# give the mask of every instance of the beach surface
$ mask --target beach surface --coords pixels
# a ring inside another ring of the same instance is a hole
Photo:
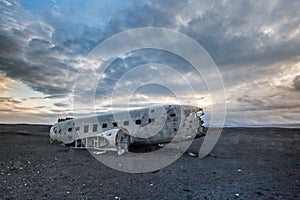
[[[0,125],[0,199],[300,199],[300,129],[266,128],[224,128],[220,138],[214,148],[208,156],[200,159],[197,155],[204,139],[196,139],[189,148],[180,158],[170,165],[162,169],[153,172],[133,174],[115,170],[101,163],[87,150],[77,150],[58,144],[50,144],[48,133],[50,126],[44,125]],[[116,152],[112,152],[102,156],[112,156]]]

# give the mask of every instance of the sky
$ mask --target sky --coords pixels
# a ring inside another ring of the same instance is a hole
[[[108,64],[106,60],[95,63],[88,59],[95,48],[107,39],[122,32],[137,28],[152,27],[164,28],[180,32],[193,39],[203,47],[218,68],[224,85],[226,109],[225,126],[269,126],[300,127],[300,16],[299,12],[300,1],[284,0],[233,1],[229,0],[217,1],[172,0],[168,1],[150,0],[141,1],[133,0],[122,0],[100,1],[96,0],[32,1],[27,0],[21,1],[0,0],[0,123],[29,123],[52,124],[60,117],[72,116],[76,113],[87,115],[93,112],[102,113],[111,110],[112,94],[120,79],[129,72],[139,66],[151,63],[159,63],[165,66],[169,66],[190,81],[197,94],[191,95],[185,88],[185,83],[174,74],[170,75],[158,66],[151,66],[145,70],[143,75],[130,76],[124,85],[144,80],[150,77],[164,76],[164,81],[177,90],[179,94],[161,85],[153,83],[138,88],[130,94],[120,93],[114,105],[119,109],[124,108],[124,97],[129,98],[131,108],[135,108],[164,103],[178,103],[178,98],[184,99],[185,103],[193,104],[204,108],[206,125],[210,125],[210,114],[216,103],[212,98],[211,93],[205,84],[205,76],[213,78],[214,74],[199,75],[187,60],[173,53],[159,49],[141,49],[119,55],[100,76],[97,72],[101,65]],[[90,99],[84,97],[94,94],[95,107],[87,106]],[[81,98],[77,98],[78,92],[74,92],[77,86],[80,90]],[[91,83],[96,81],[97,89],[91,89]],[[78,81],[78,76],[87,78]],[[78,102],[74,108],[74,101]]]

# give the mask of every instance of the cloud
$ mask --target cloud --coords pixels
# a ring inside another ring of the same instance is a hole
[[[7,103],[20,104],[21,102],[21,101],[13,99],[12,97],[0,97],[0,102],[4,104]]]
[[[82,61],[96,45],[112,35],[131,28],[148,27],[157,27],[170,28],[184,33],[193,38],[203,46],[218,66],[223,76],[229,103],[228,110],[235,117],[239,111],[264,112],[275,111],[282,110],[291,112],[299,109],[299,104],[290,97],[296,98],[300,87],[299,69],[300,55],[300,17],[298,10],[300,6],[300,1],[259,1],[255,2],[243,1],[236,2],[230,1],[179,1],[175,0],[162,2],[149,0],[141,2],[137,1],[88,2],[75,4],[69,1],[57,2],[50,1],[44,4],[32,6],[29,2],[0,1],[0,91],[4,94],[8,94],[11,89],[10,85],[17,81],[28,86],[33,90],[41,92],[43,96],[37,97],[32,97],[28,94],[27,100],[56,101],[50,104],[55,107],[36,105],[32,108],[15,98],[2,99],[2,111],[21,112],[22,105],[28,112],[39,112],[47,110],[48,114],[46,118],[54,116],[52,112],[69,114],[68,105],[64,100],[71,95],[74,90],[73,86],[79,71],[84,75],[89,75],[78,81],[80,95],[97,97],[99,109],[103,111],[109,105],[110,96],[118,80],[125,74],[139,65],[149,63],[159,63],[173,67],[178,72],[191,80],[193,86],[209,103],[208,92],[205,83],[193,69],[191,65],[177,55],[162,51],[150,49],[131,52],[116,59],[105,72],[104,77],[99,83],[95,93],[91,83],[99,81],[99,75],[97,70],[90,74],[90,69],[82,69]],[[147,102],[154,102],[161,99],[170,101],[170,92],[152,85],[136,91],[133,97],[143,107]],[[167,75],[166,81],[178,89],[184,90],[184,86],[175,76]],[[128,85],[143,80],[143,77],[137,76],[128,81]],[[90,99],[84,97],[81,101],[83,107]],[[268,119],[271,120],[281,120],[285,123],[286,118],[282,117]],[[106,62],[95,64],[94,69]],[[254,114],[252,116],[261,117],[264,115]],[[252,123],[257,123],[258,119],[254,119]],[[205,74],[208,78],[212,74]]]
[[[300,91],[300,76],[296,76],[293,82],[294,88],[299,91]]]
[[[3,56],[2,69],[10,77],[21,80],[35,90],[48,94],[60,94],[69,93],[75,78],[76,71],[75,66],[79,65],[79,57],[86,54],[101,41],[115,33],[131,28],[149,26],[174,28],[184,32],[195,39],[203,45],[221,68],[229,64],[233,70],[242,67],[244,71],[246,65],[253,64],[254,59],[256,65],[268,65],[279,60],[289,59],[297,54],[300,46],[296,31],[299,18],[294,15],[297,2],[292,2],[287,5],[276,4],[271,1],[260,2],[259,5],[245,1],[233,4],[229,1],[221,4],[215,2],[205,3],[194,1],[173,1],[160,3],[150,1],[140,4],[132,4],[122,7],[121,11],[117,12],[108,19],[104,25],[91,27],[89,21],[93,19],[89,13],[93,11],[86,6],[70,5],[65,4],[47,5],[52,9],[59,11],[60,15],[48,11],[38,19],[33,19],[32,15],[24,10],[19,5],[4,9],[18,17],[17,13],[21,13],[21,17],[16,20],[8,20],[11,16],[3,15],[3,24],[11,29],[17,27],[18,29],[9,34],[5,30],[3,41],[7,42],[2,47],[11,46],[12,50],[7,49],[7,55],[11,52],[25,52],[25,58],[16,59]],[[71,10],[82,9],[80,20],[71,20]],[[290,34],[288,38],[274,40],[274,35],[281,38],[292,32],[296,32],[294,36]],[[142,57],[137,56],[127,65],[131,66]],[[257,20],[265,10],[268,14],[263,19]],[[291,17],[292,21],[281,21],[282,17]],[[290,11],[288,14],[282,11],[282,7]],[[152,59],[146,56],[144,62],[148,62]],[[168,56],[164,60],[172,60],[172,57]],[[63,11],[70,12],[63,17]],[[281,32],[272,33],[276,28]],[[274,20],[272,16],[276,14],[277,13]],[[21,33],[20,29],[26,29]],[[113,67],[118,70],[118,66]]]
[[[22,48],[20,44],[16,43],[13,39],[8,37],[4,35],[0,35],[0,44],[1,48],[0,51],[0,55],[7,56],[15,55],[22,52]]]
[[[55,122],[58,117],[65,116],[72,116],[72,111],[66,108],[62,107],[59,109],[54,110],[51,106],[46,106],[37,104],[36,101],[29,101],[31,102],[24,101],[11,97],[0,97],[0,121],[3,123],[21,123],[19,122],[28,123],[43,123],[47,124]],[[63,106],[65,105],[59,104],[57,106]],[[44,100],[43,103],[47,103]]]
[[[34,113],[37,110],[32,108],[23,104],[23,102],[12,97],[0,97],[0,109],[2,110],[1,112],[19,113],[24,112]]]
[[[0,73],[0,92],[3,94],[7,94],[11,89],[8,85],[13,83],[16,82],[12,79],[5,76],[4,74]]]
[[[63,52],[58,52],[54,51],[55,43],[53,39],[54,30],[52,26],[36,19],[29,13],[24,10],[15,2],[12,6],[6,7],[1,4],[1,11],[0,48],[0,71],[4,72],[7,77],[24,83],[34,90],[39,91],[45,94],[62,94],[69,93],[73,83],[76,71],[63,56]]]
[[[258,111],[267,110],[284,110],[295,109],[300,110],[300,103],[289,101],[288,102],[280,100],[278,102],[278,95],[261,98],[257,97],[251,97],[247,95],[246,95],[242,98],[238,98],[237,101],[241,104],[240,107],[236,107],[235,110],[238,111],[251,111],[260,110]],[[286,95],[282,95],[281,97],[282,99],[286,99]],[[271,99],[273,98],[277,99],[275,100]]]
[[[63,94],[59,95],[50,95],[43,98],[46,99],[51,99],[62,98],[69,97],[67,95]]]
[[[54,103],[54,106],[59,107],[68,107],[69,105],[65,103],[57,102],[59,103]]]
[[[236,67],[244,67],[254,62],[258,66],[263,66],[273,64],[280,60],[287,60],[298,55],[300,41],[298,36],[299,32],[294,35],[289,33],[299,31],[298,24],[300,19],[296,8],[299,2],[291,1],[288,3],[284,2],[265,1],[257,3],[246,1],[241,1],[233,3],[232,1],[226,1],[226,3],[220,4],[216,4],[212,3],[211,8],[204,11],[190,20],[181,30],[191,36],[203,45],[220,67],[227,65],[234,65]]]

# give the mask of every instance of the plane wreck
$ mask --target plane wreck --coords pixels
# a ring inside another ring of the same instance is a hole
[[[120,155],[128,151],[129,147],[132,145],[160,145],[164,143],[185,141],[204,136],[206,132],[201,117],[204,114],[203,109],[194,106],[182,105],[162,105],[164,106],[159,106],[121,112],[102,114],[94,116],[74,119],[71,118],[61,119],[50,128],[50,139],[53,141],[57,141],[71,145],[76,149],[94,149],[104,151],[116,151]]]

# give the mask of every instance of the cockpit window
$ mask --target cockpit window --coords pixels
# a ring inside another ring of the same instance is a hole
[[[187,118],[190,114],[192,112],[189,110],[184,110],[184,113]]]

